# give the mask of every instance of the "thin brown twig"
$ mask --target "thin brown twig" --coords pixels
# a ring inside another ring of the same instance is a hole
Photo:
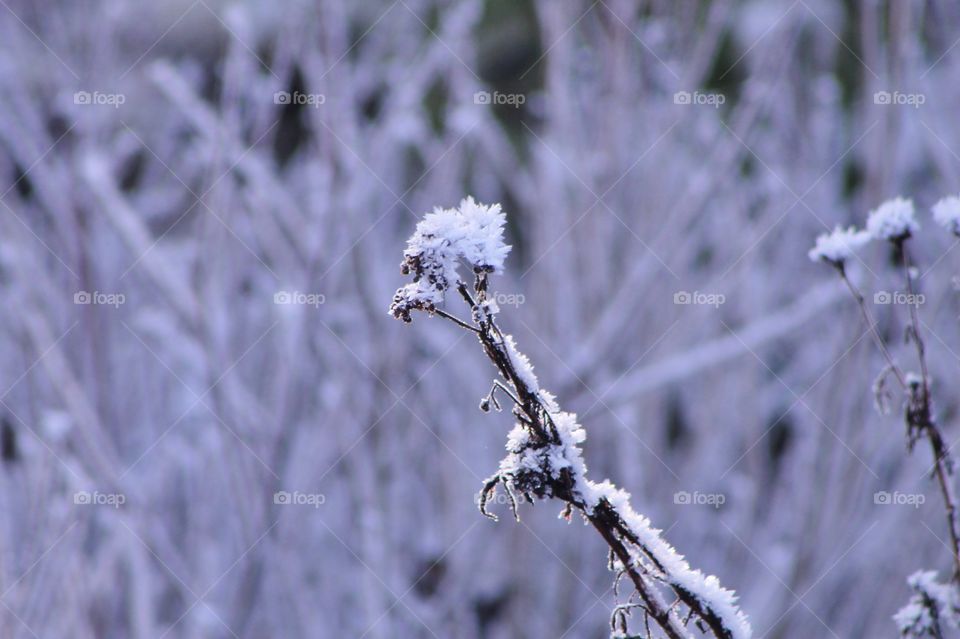
[[[837,266],[840,276],[850,291],[858,305],[862,316],[870,331],[878,348],[903,389],[907,388],[906,378],[899,367],[893,359],[885,345],[881,336],[876,328],[876,323],[873,318],[866,305],[864,296],[848,277],[844,266],[841,264]]]
[[[476,333],[479,333],[479,329],[471,325],[457,317],[440,309],[434,309],[434,313],[453,322],[459,326]]]
[[[910,309],[911,342],[915,345],[921,371],[921,387],[915,400],[916,406],[911,406],[908,411],[908,427],[917,434],[925,436],[929,442],[934,459],[935,474],[945,507],[954,565],[952,581],[960,583],[960,523],[957,518],[957,507],[951,484],[953,473],[953,464],[941,433],[933,415],[929,376],[925,345],[920,332],[918,301],[913,283],[910,260],[905,240],[901,240],[897,245],[901,253]]]

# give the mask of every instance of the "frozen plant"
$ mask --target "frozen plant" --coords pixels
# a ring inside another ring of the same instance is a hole
[[[807,253],[812,260],[823,260],[835,265],[840,265],[847,259],[853,255],[854,251],[870,240],[870,235],[864,231],[859,231],[852,226],[847,229],[837,226],[832,233],[820,235],[816,241],[815,246]]]
[[[926,637],[942,639],[944,628],[957,629],[960,625],[960,602],[957,591],[953,584],[944,585],[936,581],[936,571],[918,571],[908,578],[908,584],[914,592],[909,602],[893,617],[903,637]]]
[[[455,210],[437,208],[420,222],[404,253],[403,274],[414,274],[414,281],[398,290],[392,308],[394,314],[406,321],[410,321],[409,311],[415,309],[433,311],[443,302],[445,293],[452,283],[459,281],[458,266],[461,260],[467,262],[478,272],[499,272],[510,247],[503,244],[503,225],[505,221],[499,205],[485,206],[477,204],[472,197],[466,197]]]
[[[474,333],[500,375],[479,405],[484,412],[501,408],[499,397],[509,399],[517,421],[507,438],[506,453],[497,470],[484,484],[479,507],[484,515],[496,519],[485,507],[501,486],[509,496],[514,516],[518,517],[517,501],[554,498],[564,502],[562,517],[569,521],[575,511],[599,532],[610,549],[609,567],[616,573],[615,592],[625,576],[632,583],[633,591],[627,600],[615,607],[610,624],[615,637],[629,636],[628,617],[635,610],[643,613],[644,636],[650,637],[650,620],[670,639],[688,638],[691,624],[704,634],[721,639],[748,639],[752,632],[745,616],[736,605],[736,594],[721,587],[717,578],[691,568],[644,516],[631,509],[629,494],[607,481],[596,483],[588,479],[580,446],[587,437],[575,414],[561,410],[552,394],[541,388],[528,358],[519,351],[512,337],[501,332],[496,320],[499,310],[489,293],[489,274],[500,271],[510,247],[503,244],[504,215],[498,205],[483,206],[468,197],[455,209],[438,209],[425,216],[408,242],[402,265],[403,274],[413,274],[413,281],[398,290],[389,309],[396,318],[409,322],[412,309],[441,316]],[[464,320],[440,308],[448,292],[460,296],[470,310],[470,320]],[[470,287],[460,276],[459,265],[472,267],[474,281]]]
[[[933,216],[936,223],[940,225],[953,234],[960,236],[960,197],[954,196],[947,196],[938,201],[932,208]]]
[[[882,240],[888,240],[896,242],[904,240],[910,237],[912,233],[918,230],[919,226],[915,218],[913,201],[898,197],[883,203],[869,214],[866,226],[867,231],[873,239]]]
[[[845,231],[839,228],[817,238],[815,246],[808,254],[813,261],[823,261],[834,267],[854,297],[880,351],[887,363],[874,384],[874,393],[878,408],[885,413],[889,394],[885,383],[892,374],[902,391],[908,450],[912,450],[917,441],[924,438],[929,442],[934,461],[934,472],[945,507],[953,565],[952,577],[947,585],[937,583],[935,571],[916,572],[908,581],[915,594],[907,605],[894,616],[903,637],[942,637],[941,629],[946,619],[955,626],[957,618],[958,585],[960,581],[960,525],[953,482],[954,464],[947,445],[934,415],[926,348],[920,331],[919,300],[915,292],[915,270],[911,262],[907,242],[919,229],[912,201],[898,197],[883,203],[869,215],[865,232],[851,227]],[[876,324],[865,302],[864,296],[847,275],[846,262],[855,256],[853,249],[871,240],[889,241],[900,258],[910,305],[905,339],[914,346],[920,372],[904,371],[893,358],[876,328]],[[935,222],[956,234],[960,218],[960,200],[948,196],[932,207]]]

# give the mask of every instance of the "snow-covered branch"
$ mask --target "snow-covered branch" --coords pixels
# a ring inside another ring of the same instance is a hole
[[[608,481],[598,483],[588,479],[581,446],[587,435],[574,414],[561,410],[553,395],[541,388],[530,361],[519,351],[512,336],[502,332],[497,323],[498,305],[488,294],[488,276],[501,270],[509,248],[503,242],[504,215],[498,205],[484,206],[467,197],[456,209],[438,209],[421,220],[404,253],[403,273],[413,275],[413,281],[398,290],[389,311],[396,317],[409,322],[412,309],[437,314],[448,293],[457,292],[471,312],[471,324],[487,356],[494,364],[514,402],[513,413],[518,421],[508,435],[506,456],[482,488],[480,512],[495,519],[485,507],[500,486],[508,493],[517,517],[517,500],[557,499],[566,503],[562,515],[569,520],[575,510],[598,531],[611,550],[611,569],[630,580],[635,588],[627,603],[616,607],[611,621],[616,636],[627,636],[626,617],[632,609],[643,610],[645,628],[651,619],[670,639],[688,638],[691,623],[704,633],[723,639],[747,639],[752,633],[746,617],[737,607],[734,593],[721,587],[717,578],[690,567],[683,557],[666,542],[649,520],[631,508],[629,494]],[[461,279],[458,269],[462,263],[471,267],[475,277],[471,288]],[[486,411],[494,402],[495,387],[480,405]],[[443,311],[459,325],[465,322]]]

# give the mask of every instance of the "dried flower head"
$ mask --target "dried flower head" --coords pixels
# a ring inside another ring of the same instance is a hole
[[[812,261],[824,261],[839,267],[859,248],[870,240],[870,235],[864,231],[858,231],[855,227],[851,226],[847,229],[837,226],[832,232],[823,234],[818,237],[814,247],[807,253]]]
[[[915,218],[914,206],[912,200],[898,197],[882,203],[879,207],[870,212],[866,226],[867,231],[874,239],[898,242],[908,238],[920,228]]]
[[[954,196],[947,196],[938,201],[932,208],[932,211],[935,222],[955,235],[960,236],[960,197]]]
[[[464,261],[477,272],[497,272],[502,270],[503,263],[511,247],[503,242],[504,215],[499,204],[482,205],[469,196],[462,200],[457,208],[449,209],[436,208],[419,222],[408,243],[401,266],[403,274],[413,274],[413,282],[398,289],[389,308],[392,315],[409,323],[411,310],[417,309],[431,312],[443,302],[446,290],[460,282],[458,267]]]

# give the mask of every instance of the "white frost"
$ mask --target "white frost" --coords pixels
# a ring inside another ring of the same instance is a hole
[[[461,201],[457,208],[450,209],[436,208],[419,222],[404,253],[403,272],[414,274],[414,281],[397,290],[389,312],[408,321],[410,309],[432,310],[443,302],[446,290],[460,282],[458,267],[464,261],[476,270],[490,272],[502,271],[504,261],[511,247],[503,243],[503,229],[506,220],[499,204],[483,205],[468,196]]]
[[[634,511],[630,503],[630,494],[606,480],[600,483],[585,481],[585,499],[595,509],[603,499],[611,504],[644,546],[663,567],[663,578],[672,585],[679,587],[694,595],[705,608],[709,608],[721,618],[725,627],[731,630],[733,636],[738,639],[745,639],[751,636],[752,630],[746,617],[736,605],[737,598],[735,593],[722,587],[717,577],[713,575],[704,575],[700,570],[692,569],[684,557],[660,536],[661,531],[653,527],[647,517]],[[642,559],[641,553],[635,551],[637,562]]]
[[[947,196],[938,201],[932,208],[932,211],[935,222],[955,235],[960,235],[960,197],[954,196]]]
[[[883,240],[900,240],[908,237],[919,229],[919,225],[916,220],[912,200],[898,197],[884,202],[876,209],[870,212],[866,226],[867,231],[874,239]]]
[[[506,219],[499,202],[488,206],[477,203],[472,196],[468,196],[460,202],[458,209],[461,219],[461,226],[457,244],[463,259],[472,265],[498,272],[502,271],[504,261],[511,247],[503,243],[503,229]]]
[[[902,636],[918,639],[924,637],[934,637],[939,636],[937,629],[951,628],[955,629],[960,627],[958,615],[960,611],[960,601],[956,587],[951,584],[942,584],[936,581],[937,571],[917,571],[908,578],[908,583],[914,593],[908,603],[896,613],[893,617]]]
[[[691,568],[685,558],[660,536],[660,530],[653,527],[649,519],[633,510],[628,493],[607,480],[597,483],[586,479],[587,469],[580,446],[586,440],[586,434],[575,414],[559,410],[553,396],[548,391],[539,391],[527,358],[517,350],[512,337],[505,336],[509,356],[520,376],[532,392],[537,392],[558,434],[560,443],[541,446],[532,446],[528,429],[518,422],[508,436],[507,455],[500,463],[499,473],[511,477],[515,485],[523,489],[529,477],[544,473],[557,480],[565,470],[572,481],[572,491],[586,506],[590,515],[605,501],[618,513],[644,550],[630,546],[635,562],[650,565],[645,552],[653,555],[662,568],[660,577],[667,583],[692,595],[703,608],[716,614],[735,639],[750,639],[752,631],[748,620],[736,605],[737,598],[734,592],[723,588],[716,577]]]
[[[839,265],[853,255],[854,251],[868,242],[872,237],[865,231],[858,231],[855,227],[851,226],[847,229],[837,226],[832,232],[821,234],[816,240],[815,246],[808,253],[809,258],[814,261],[825,261]]]
[[[517,348],[514,340],[511,335],[505,335],[504,339],[509,357],[513,366],[520,378],[530,391],[535,394],[539,392],[539,384],[538,379],[533,371],[533,367],[526,355],[520,352]]]

